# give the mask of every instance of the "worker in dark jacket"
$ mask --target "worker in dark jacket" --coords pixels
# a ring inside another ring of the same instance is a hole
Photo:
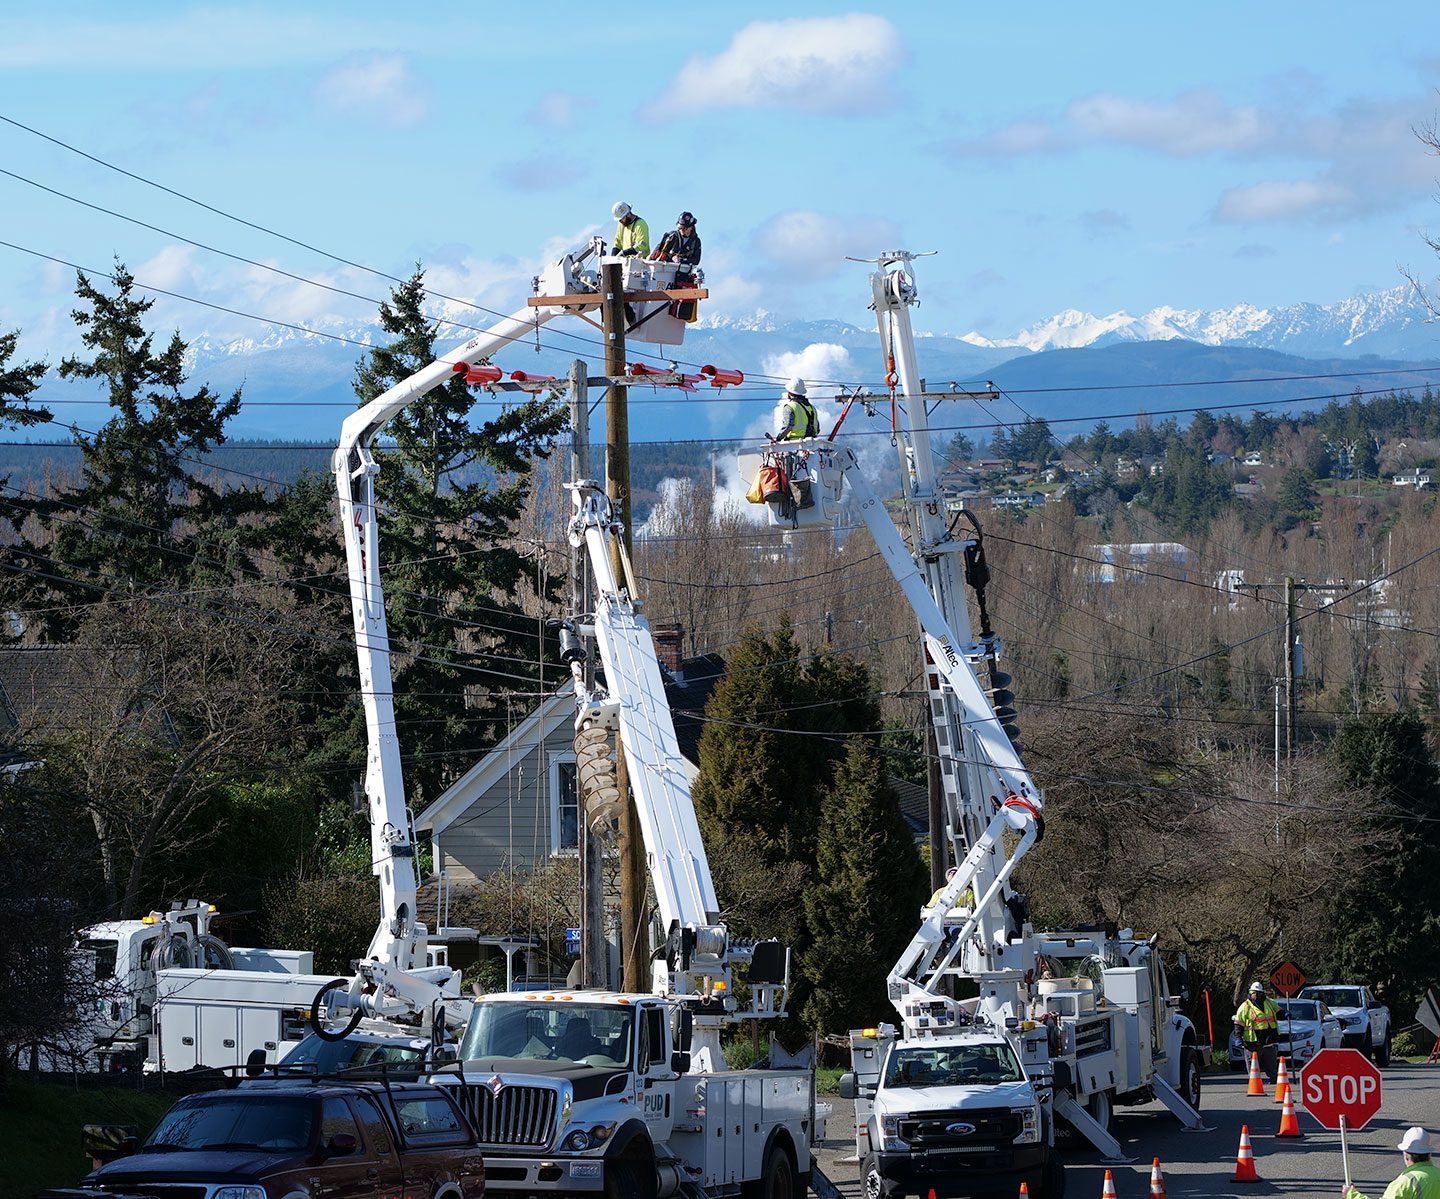
[[[677,228],[665,234],[651,258],[695,267],[701,261],[701,240],[695,230],[695,217],[686,210],[677,219]]]

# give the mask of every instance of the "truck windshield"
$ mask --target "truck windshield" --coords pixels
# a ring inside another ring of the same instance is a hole
[[[1320,987],[1306,988],[1304,997],[1320,1000],[1330,1007],[1363,1007],[1360,991],[1357,987]]]
[[[884,1086],[891,1088],[900,1087],[982,1085],[1023,1081],[1024,1077],[1019,1063],[1010,1047],[1001,1042],[952,1046],[897,1046],[891,1053],[886,1065]]]
[[[104,938],[82,940],[79,948],[94,954],[96,981],[103,981],[115,977],[117,963],[118,941],[114,939]]]
[[[266,1150],[280,1152],[296,1152],[309,1148],[314,1124],[314,1104],[307,1099],[265,1095],[251,1092],[243,1095],[208,1098],[200,1097],[183,1099],[164,1116],[146,1143],[146,1151],[158,1152],[178,1150]]]
[[[582,1062],[589,1065],[619,1067],[630,1063],[635,1008],[570,1002],[481,1002],[477,1004],[461,1044],[460,1057],[464,1060],[503,1058]]]
[[[339,1070],[381,1065],[414,1065],[418,1069],[428,1051],[428,1043],[422,1039],[418,1045],[412,1043],[402,1044],[362,1038],[349,1038],[339,1041],[328,1041],[311,1032],[282,1059],[285,1067],[314,1066],[317,1075],[331,1074]]]

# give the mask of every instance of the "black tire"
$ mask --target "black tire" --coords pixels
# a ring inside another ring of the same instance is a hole
[[[1052,1149],[1044,1168],[1040,1194],[1043,1199],[1063,1199],[1065,1191],[1065,1175],[1064,1166],[1058,1152]]]
[[[797,1193],[795,1165],[784,1145],[776,1143],[771,1145],[766,1154],[760,1178],[744,1185],[741,1192],[746,1199],[794,1199]]]
[[[1373,1054],[1373,1061],[1378,1068],[1386,1068],[1391,1064],[1392,1056],[1392,1041],[1390,1032],[1388,1031],[1382,1043]]]
[[[606,1161],[604,1167],[604,1199],[655,1199],[658,1189],[653,1147],[647,1137],[640,1135],[630,1142],[616,1159]]]
[[[328,1026],[320,1018],[320,1008],[324,1005],[327,994],[333,990],[350,987],[350,979],[334,979],[322,986],[312,1001],[309,1018],[311,1029],[324,1041],[341,1041],[354,1031],[363,1015],[362,1008],[354,1007],[346,1024],[338,1030]]]
[[[1185,1045],[1182,1049],[1180,1061],[1180,1093],[1197,1112],[1200,1106],[1202,1087],[1202,1077],[1199,1054],[1193,1046]]]
[[[860,1193],[861,1199],[884,1199],[886,1192],[883,1180],[879,1174],[876,1157],[873,1153],[867,1155],[862,1161],[860,1171]]]
[[[1096,1092],[1090,1096],[1085,1105],[1086,1110],[1105,1132],[1114,1135],[1114,1102],[1112,1092],[1107,1090]]]

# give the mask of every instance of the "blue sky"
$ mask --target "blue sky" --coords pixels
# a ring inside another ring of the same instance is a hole
[[[257,224],[394,275],[423,261],[436,288],[510,311],[546,249],[610,229],[609,205],[624,197],[661,232],[683,206],[697,213],[715,312],[864,321],[865,276],[843,259],[897,244],[942,252],[922,267],[920,329],[1002,336],[1069,306],[1093,312],[1323,302],[1400,283],[1401,264],[1434,278],[1437,266],[1420,233],[1440,231],[1439,168],[1411,132],[1440,112],[1440,4],[1382,4],[1368,14],[1339,3],[1087,8],[1043,3],[1020,10],[954,3],[847,9],[826,5],[462,4],[47,5],[13,0],[0,11],[0,115]],[[277,319],[309,324],[368,315],[374,307],[197,249],[0,174],[3,240],[95,269],[119,255],[143,282]],[[207,245],[367,296],[383,295],[385,282],[111,172],[13,125],[0,122],[0,168]],[[0,329],[21,328],[23,350],[51,354],[73,349],[70,270],[0,246]],[[254,332],[246,320],[165,300],[156,315],[188,335]]]

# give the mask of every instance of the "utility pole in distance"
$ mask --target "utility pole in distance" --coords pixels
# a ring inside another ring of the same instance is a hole
[[[620,938],[623,991],[638,992],[648,988],[644,974],[650,959],[645,918],[646,870],[643,837],[629,783],[623,748],[616,740],[617,785],[622,799],[618,841],[620,884]],[[627,388],[611,385],[606,392],[606,493],[623,527],[622,538],[627,555],[632,543]],[[612,378],[625,375],[625,301],[622,264],[608,261],[601,266],[602,326],[604,334],[606,374]],[[616,551],[614,566],[617,580],[626,576]]]
[[[1252,592],[1258,600],[1261,592],[1283,592],[1286,609],[1284,625],[1283,683],[1285,696],[1284,709],[1284,756],[1287,761],[1293,758],[1297,742],[1298,684],[1301,672],[1296,631],[1297,617],[1297,593],[1310,592],[1328,594],[1343,593],[1351,589],[1348,583],[1313,584],[1287,576],[1283,582],[1246,584],[1237,584],[1235,590]]]

